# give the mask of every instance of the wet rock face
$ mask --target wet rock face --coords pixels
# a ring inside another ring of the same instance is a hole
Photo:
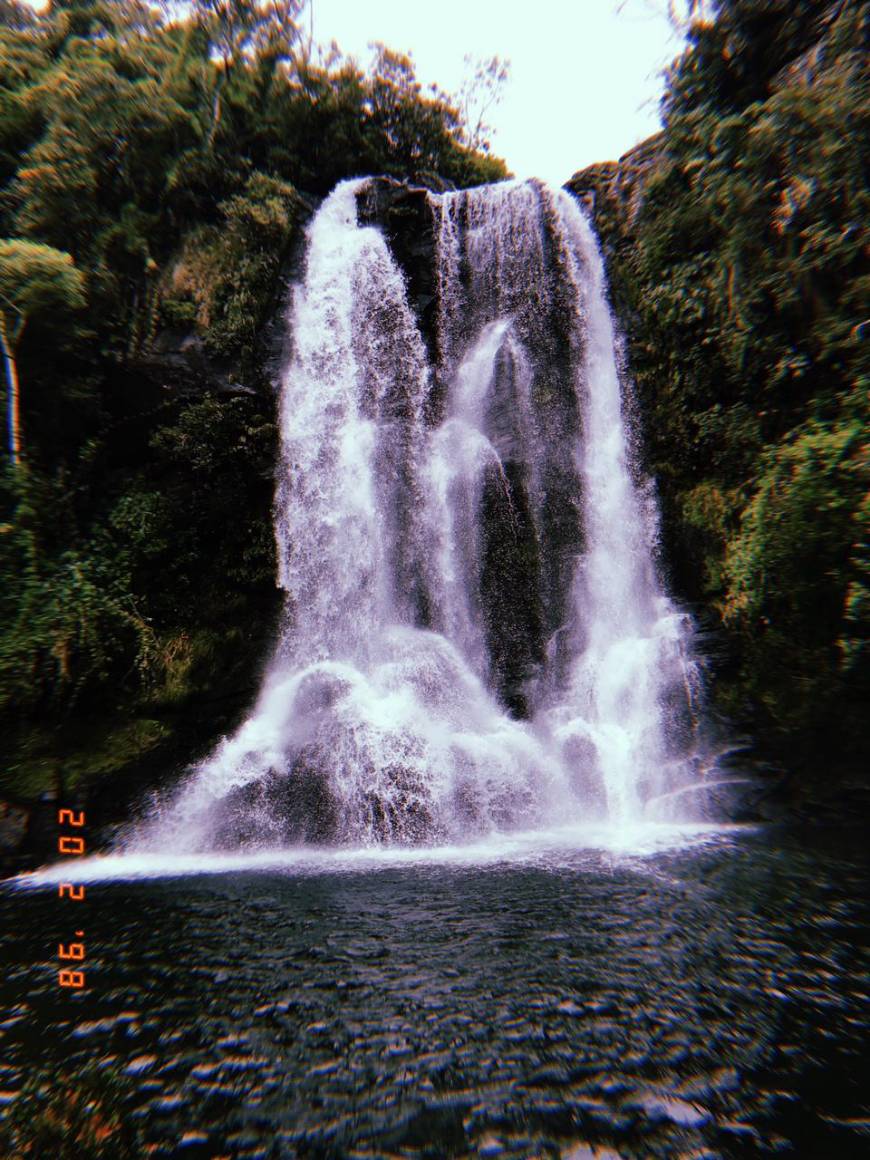
[[[95,817],[85,794],[81,791],[65,792],[61,780],[57,788],[44,791],[38,799],[30,800],[0,798],[0,878],[31,870],[41,865],[58,859],[58,810],[62,807],[88,812],[87,843],[90,849],[97,829],[92,824]]]
[[[231,791],[215,806],[208,829],[217,848],[231,851],[264,849],[297,845],[333,845],[346,839],[374,841],[378,843],[415,844],[441,834],[426,785],[414,769],[395,763],[371,771],[371,788],[349,802],[338,799],[328,758],[314,746],[298,755],[285,771],[272,770],[268,775]],[[345,832],[348,812],[355,819],[352,833]]]
[[[491,679],[503,705],[516,717],[528,716],[528,697],[545,657],[547,641],[565,621],[573,568],[582,535],[576,466],[570,453],[580,427],[574,380],[579,352],[571,325],[574,307],[566,288],[569,282],[559,243],[559,228],[544,198],[540,198],[541,250],[527,257],[541,273],[535,294],[529,294],[524,279],[526,262],[520,254],[515,272],[495,279],[476,252],[480,223],[461,194],[453,211],[458,242],[456,278],[469,309],[448,320],[449,334],[440,333],[439,268],[440,206],[427,190],[384,177],[371,180],[358,197],[358,221],[380,228],[406,280],[408,298],[421,331],[433,373],[425,412],[432,427],[445,419],[447,395],[458,364],[490,321],[508,316],[533,365],[511,348],[501,351],[483,425],[504,467],[503,476],[487,478],[481,493],[480,595],[492,668]],[[415,581],[411,586],[423,625],[428,623],[428,603],[425,588]],[[527,460],[533,441],[541,469],[531,480]],[[525,407],[519,404],[524,390],[529,392]]]
[[[0,874],[7,869],[12,870],[23,850],[31,816],[31,811],[24,807],[5,800],[0,800]]]
[[[434,217],[427,189],[402,183],[386,177],[371,180],[358,198],[358,219],[361,225],[374,225],[382,230],[395,259],[405,276],[409,302],[418,320],[431,364],[436,362],[436,317],[437,303]]]
[[[544,660],[543,615],[538,589],[538,545],[530,510],[524,464],[508,461],[503,477],[489,479],[483,491],[483,545],[481,579],[481,594],[485,612],[489,650],[493,665],[493,683],[506,707],[517,718],[529,717],[525,688]]]
[[[325,777],[311,764],[300,758],[290,772],[273,771],[264,778],[232,790],[216,807],[213,821],[215,845],[219,848],[231,850],[303,843],[329,843],[338,838],[338,811]]]
[[[630,229],[641,209],[647,180],[660,162],[665,146],[664,133],[658,133],[643,141],[620,157],[619,161],[598,163],[574,174],[566,186],[585,206],[595,219],[599,234],[606,245],[615,230],[621,237]]]
[[[0,800],[0,851],[4,852],[15,849],[22,841],[27,829],[30,811],[4,800]]]

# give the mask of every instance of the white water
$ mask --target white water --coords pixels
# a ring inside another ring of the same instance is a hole
[[[93,884],[132,879],[144,880],[214,874],[267,872],[296,875],[372,873],[404,867],[429,868],[515,866],[536,866],[549,871],[594,866],[603,855],[614,863],[628,862],[639,869],[638,859],[655,859],[656,854],[710,847],[723,848],[753,832],[753,826],[740,825],[684,824],[643,824],[617,829],[608,825],[566,825],[549,830],[522,831],[487,835],[485,839],[435,847],[384,845],[365,848],[300,846],[239,852],[176,853],[169,851],[131,851],[67,860],[10,879],[12,888],[35,889],[55,886],[61,882]]]
[[[575,450],[583,484],[586,553],[574,579],[572,594],[575,615],[569,680],[550,716],[558,739],[567,744],[576,739],[592,741],[603,777],[609,815],[615,821],[629,821],[640,814],[643,795],[650,799],[670,788],[667,767],[672,755],[669,751],[668,697],[675,691],[684,693],[683,708],[691,714],[697,694],[697,671],[689,656],[691,622],[675,608],[657,583],[652,554],[657,528],[655,505],[632,481],[629,464],[629,443],[616,364],[613,325],[606,301],[603,265],[593,233],[575,203],[564,195],[557,208],[567,238],[566,263],[578,300],[585,302],[586,348],[580,385],[585,434]]]
[[[458,843],[597,819],[628,834],[649,813],[693,796],[679,793],[697,777],[695,687],[690,621],[666,598],[655,571],[655,510],[650,491],[635,480],[600,257],[591,228],[568,193],[512,183],[430,198],[437,231],[438,365],[431,368],[401,274],[380,231],[356,224],[361,182],[339,185],[312,221],[304,281],[295,291],[288,321],[294,348],[281,388],[282,457],[274,512],[280,583],[287,595],[284,628],[257,702],[246,721],[125,839],[128,856],[148,858],[296,846],[302,840],[357,846]],[[438,421],[425,419],[436,388],[442,395]],[[522,721],[505,704],[525,706]]]

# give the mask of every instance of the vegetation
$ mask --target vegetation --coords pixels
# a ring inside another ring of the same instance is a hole
[[[868,658],[861,631],[868,607],[867,336],[868,109],[868,81],[860,46],[866,41],[867,10],[855,2],[719,0],[712,18],[693,24],[687,50],[670,72],[664,107],[664,133],[617,166],[598,166],[573,180],[578,192],[595,192],[597,216],[609,258],[614,296],[628,339],[629,363],[641,401],[651,469],[661,481],[667,553],[680,590],[700,608],[722,649],[718,690],[724,711],[747,726],[770,756],[830,781],[832,771],[862,765]]]
[[[227,724],[252,690],[277,608],[270,520],[275,443],[274,406],[258,337],[281,292],[282,274],[312,203],[341,179],[374,172],[468,186],[505,175],[501,161],[471,148],[462,116],[443,93],[424,94],[409,59],[381,46],[368,73],[337,53],[317,62],[299,32],[299,0],[198,0],[187,8],[138,0],[55,0],[44,15],[11,0],[0,3],[0,343],[4,357],[7,448],[0,479],[0,792],[30,796],[63,772],[68,783],[113,774],[132,770],[150,754],[158,766],[174,753],[184,760]]]
[[[8,425],[9,455],[14,466],[18,466],[21,459],[19,379],[17,367],[17,349],[27,322],[36,315],[45,315],[84,305],[83,280],[70,255],[41,244],[25,240],[0,240],[0,345],[5,365],[8,401]]]

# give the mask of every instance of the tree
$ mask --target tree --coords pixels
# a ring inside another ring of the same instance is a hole
[[[451,105],[448,97],[435,86],[430,87],[432,97],[424,97],[412,57],[392,50],[377,41],[369,46],[375,50],[375,57],[367,83],[368,97],[365,107],[366,125],[382,136],[390,163],[395,171],[405,176],[417,177],[420,173],[438,171],[441,158],[460,137],[459,111]]]
[[[11,460],[17,467],[21,457],[21,441],[19,407],[19,379],[16,355],[21,338],[28,321],[34,316],[81,307],[85,304],[84,281],[71,256],[50,246],[21,239],[0,240],[0,344],[4,361],[8,392],[8,444]]]
[[[464,58],[466,72],[458,94],[457,103],[461,114],[463,143],[470,149],[488,153],[490,148],[489,136],[493,128],[486,123],[486,117],[490,110],[501,102],[505,85],[510,75],[510,62],[495,55],[489,58],[474,58],[467,53]]]
[[[268,56],[274,59],[288,56],[299,34],[297,21],[306,0],[194,0],[193,16],[207,32],[211,52],[219,67],[214,93],[208,141],[212,146],[221,121],[223,92],[235,70],[246,58]]]
[[[664,15],[674,32],[684,37],[695,25],[711,23],[715,17],[715,0],[645,0],[644,6],[654,15]],[[632,7],[631,0],[621,0],[616,6],[616,12],[621,13]]]

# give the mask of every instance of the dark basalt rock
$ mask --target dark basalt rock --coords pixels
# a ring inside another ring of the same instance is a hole
[[[525,689],[544,659],[543,613],[539,596],[538,544],[529,504],[524,464],[507,462],[503,477],[492,474],[484,487],[482,521],[484,537],[482,556],[481,595],[485,609],[489,651],[493,665],[493,682],[503,702],[513,715],[522,718],[529,716]]]
[[[485,482],[481,500],[480,591],[492,664],[491,680],[505,707],[518,718],[528,716],[528,697],[544,659],[548,639],[565,623],[574,564],[581,538],[577,473],[571,450],[581,420],[574,386],[577,361],[584,354],[569,323],[574,307],[557,292],[569,279],[555,277],[538,303],[502,287],[498,313],[512,316],[514,330],[533,362],[532,403],[542,455],[540,477],[533,484],[524,465],[530,436],[518,407],[518,376],[527,373],[506,347],[500,354],[486,417],[486,429],[505,469]],[[382,177],[372,179],[358,197],[359,223],[380,228],[406,280],[409,303],[417,319],[434,373],[427,409],[429,423],[441,421],[448,382],[439,358],[436,211],[427,189]],[[559,226],[542,197],[543,235],[549,263],[557,268],[562,260],[557,240]],[[494,303],[486,295],[467,318],[466,343],[472,343],[486,323],[493,320]],[[423,625],[428,623],[428,597],[419,577],[408,576],[408,586]],[[539,565],[543,556],[556,563],[544,578]],[[464,232],[465,210],[460,202],[457,212],[458,229]]]
[[[232,370],[225,368],[219,368],[209,354],[204,339],[194,332],[176,328],[169,328],[158,333],[153,343],[138,361],[138,368],[143,372],[164,380],[164,385],[186,392],[205,389],[212,391],[226,389],[233,380]]]
[[[381,229],[406,280],[409,303],[417,318],[427,349],[430,364],[435,365],[437,358],[436,313],[437,307],[435,238],[434,217],[426,188],[403,183],[387,177],[379,177],[371,180],[358,197],[358,219],[361,225],[372,225]]]
[[[290,772],[273,771],[264,778],[233,790],[214,808],[214,846],[228,850],[301,843],[329,843],[338,838],[338,811],[327,782],[315,765],[299,758]]]
[[[17,869],[24,849],[33,812],[33,807],[3,799],[0,803],[0,876],[7,872],[12,873]]]
[[[45,863],[58,860],[58,808],[62,807],[85,811],[88,804],[84,793],[64,793],[62,782],[58,780],[58,788],[46,790],[34,801],[5,798],[0,799],[0,878],[30,870]],[[92,830],[89,817],[86,838],[90,839]]]
[[[342,809],[330,786],[329,761],[316,745],[308,747],[291,762],[286,770],[273,770],[264,777],[231,791],[213,807],[209,828],[216,848],[225,850],[254,849],[300,844],[335,845],[349,837],[358,841],[361,835],[355,831],[349,835],[343,831],[341,820]],[[378,769],[377,777],[382,789],[366,791],[357,804],[357,813],[350,826],[360,826],[381,842],[415,844],[440,835],[430,807],[427,788],[415,772],[399,763]]]
[[[621,156],[617,162],[612,161],[595,164],[575,173],[565,186],[587,209],[594,220],[602,240],[606,245],[609,235],[608,225],[624,233],[630,229],[641,208],[647,179],[659,163],[665,144],[665,133],[658,133],[643,141]]]

